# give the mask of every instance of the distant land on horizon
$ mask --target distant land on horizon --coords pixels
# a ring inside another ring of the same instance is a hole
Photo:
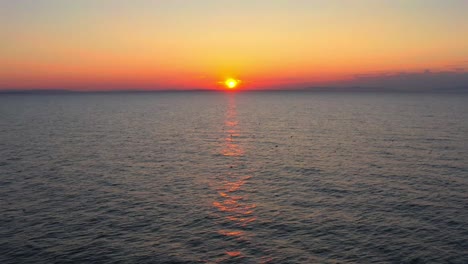
[[[341,92],[366,92],[389,93],[395,92],[402,93],[468,93],[468,85],[466,86],[449,88],[417,89],[394,88],[372,87],[361,87],[357,86],[349,87],[315,87],[293,88],[289,89],[285,88],[271,89],[240,89],[235,91],[235,93],[244,92]],[[73,89],[45,89],[40,88],[36,89],[0,89],[0,94],[65,94],[88,93],[158,93],[162,92],[169,93],[192,92],[226,92],[225,90],[207,89],[153,89],[155,90],[147,89],[136,89],[114,90],[95,90]]]

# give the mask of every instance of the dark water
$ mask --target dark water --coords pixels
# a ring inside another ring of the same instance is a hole
[[[247,93],[241,94],[206,93],[156,93],[144,94],[15,95],[0,97],[0,263],[63,263],[67,262],[179,263],[468,263],[468,95],[444,94]]]

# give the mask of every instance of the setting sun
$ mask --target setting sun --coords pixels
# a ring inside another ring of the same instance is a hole
[[[229,89],[234,89],[238,86],[239,82],[240,81],[232,78],[230,78],[225,81],[226,88],[227,87]]]

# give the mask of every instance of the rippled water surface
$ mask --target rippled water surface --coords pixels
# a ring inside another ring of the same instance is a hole
[[[0,263],[113,262],[137,263],[468,263],[468,95],[443,94],[249,93],[230,94],[196,93],[30,95],[5,95],[0,97]]]

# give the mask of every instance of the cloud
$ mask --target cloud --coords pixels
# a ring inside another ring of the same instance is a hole
[[[416,72],[388,72],[373,74],[360,74],[354,75],[352,79],[341,83],[342,85],[364,87],[372,87],[386,89],[411,91],[424,90],[444,90],[451,89],[468,88],[468,72],[463,68],[439,71],[435,71],[428,69]]]

